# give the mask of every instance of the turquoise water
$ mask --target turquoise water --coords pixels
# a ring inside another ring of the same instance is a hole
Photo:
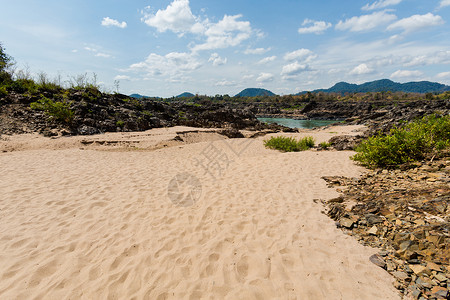
[[[273,123],[291,128],[301,128],[310,129],[316,127],[320,127],[329,125],[335,123],[339,122],[340,121],[330,120],[300,120],[285,118],[258,118],[259,121],[266,123]]]

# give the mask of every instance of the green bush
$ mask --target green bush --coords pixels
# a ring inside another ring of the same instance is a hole
[[[330,147],[331,147],[331,143],[327,142],[322,142],[318,145],[323,149],[326,150]]]
[[[125,123],[123,122],[125,121],[119,120],[116,122],[116,126],[122,128],[123,128]]]
[[[6,96],[8,93],[8,92],[5,86],[0,86],[0,97]]]
[[[307,150],[314,146],[314,139],[311,137],[306,137],[301,139],[297,141],[297,140],[291,137],[273,137],[268,140],[265,140],[264,143],[265,147],[278,150],[285,152],[295,152]]]
[[[54,101],[45,97],[41,97],[43,98],[36,102],[32,102],[30,105],[31,109],[44,111],[48,115],[58,121],[68,124],[72,122],[74,116],[74,112],[70,108],[70,103],[57,101]]]
[[[354,150],[358,153],[351,158],[359,162],[363,165],[370,168],[378,167],[385,168],[393,168],[399,165],[422,159],[430,154],[434,154],[450,146],[450,116],[440,117],[434,115],[430,115],[414,122],[407,124],[403,127],[399,128],[393,128],[388,135],[380,134],[371,137],[364,141]]]
[[[17,79],[9,84],[8,89],[15,92],[20,93],[25,93],[27,92],[32,94],[37,92],[38,91],[38,87],[35,82],[31,79]]]

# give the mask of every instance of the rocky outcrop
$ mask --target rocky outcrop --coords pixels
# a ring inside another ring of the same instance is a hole
[[[104,132],[127,131],[142,131],[154,128],[181,125],[200,127],[209,127],[259,130],[268,128],[282,130],[282,126],[265,124],[258,121],[251,109],[243,107],[236,107],[230,104],[219,104],[208,101],[194,104],[181,101],[165,102],[161,100],[137,99],[119,94],[105,94],[93,89],[85,89],[83,90],[70,90],[34,95],[30,95],[11,93],[0,99],[0,134],[8,134],[32,132],[38,132],[48,135],[66,134],[79,135],[90,135]],[[54,102],[65,103],[74,116],[68,121],[63,122],[52,117],[42,111],[30,108],[30,104],[40,100],[44,97]]]
[[[323,177],[331,187],[337,187],[342,194],[340,197],[324,202],[328,208],[327,213],[345,233],[353,236],[365,245],[381,248],[378,254],[369,258],[373,263],[389,272],[397,281],[395,285],[403,293],[412,295],[414,299],[448,299],[450,284],[450,159],[442,159],[429,162],[418,163],[416,167],[406,170],[371,170],[360,178]]]

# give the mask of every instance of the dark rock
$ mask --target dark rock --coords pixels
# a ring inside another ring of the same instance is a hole
[[[384,221],[382,217],[372,214],[368,214],[364,216],[370,226],[372,226],[376,224],[382,223]]]
[[[369,260],[376,265],[384,269],[386,268],[386,262],[380,255],[376,254],[375,254],[371,256],[370,256]]]
[[[83,126],[78,127],[77,132],[81,135],[91,135],[100,133],[98,129],[90,126],[85,125],[81,125]]]
[[[229,138],[242,138],[246,137],[237,129],[233,128],[226,128],[228,129],[221,130],[220,129],[219,134],[226,136]]]
[[[341,136],[335,136],[330,139],[329,142],[335,149],[340,151],[345,150],[353,150],[360,141],[361,139],[360,137],[345,135]]]

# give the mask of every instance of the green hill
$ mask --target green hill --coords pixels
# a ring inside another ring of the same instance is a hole
[[[194,94],[187,92],[185,92],[177,96],[175,97],[177,98],[191,98],[196,96]]]
[[[266,96],[272,96],[276,95],[272,92],[268,90],[259,88],[248,88],[246,89],[245,89],[236,95],[236,97],[247,97]]]

